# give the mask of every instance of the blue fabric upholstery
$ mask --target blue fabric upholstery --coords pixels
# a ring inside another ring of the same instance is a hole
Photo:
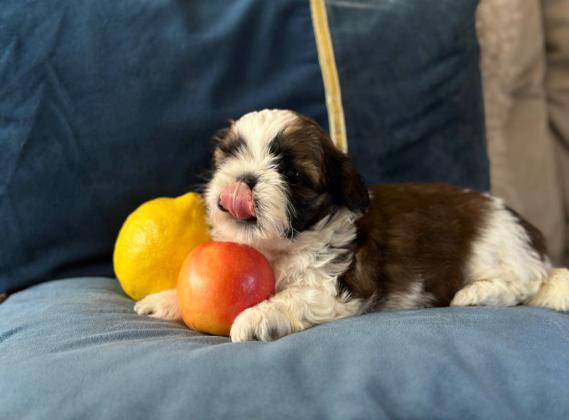
[[[474,16],[478,0],[439,0],[427,2],[412,0],[382,1],[373,0],[339,1],[327,1],[328,12],[341,85],[349,140],[349,149],[366,180],[372,183],[410,181],[444,181],[480,190],[489,189],[489,173],[484,138],[484,121],[480,74],[478,67],[479,57]]]
[[[569,418],[567,387],[569,380],[569,315],[526,307],[498,309],[475,308],[439,309],[374,314],[323,325],[268,344],[256,342],[233,344],[224,338],[199,335],[175,323],[137,316],[115,280],[102,278],[84,278],[44,283],[9,297],[0,307],[0,417],[4,419],[225,419],[297,419],[302,418],[337,419],[403,418],[410,419],[565,419]]]
[[[197,187],[210,163],[212,133],[226,125],[228,119],[261,107],[293,108],[310,115],[326,126],[327,119],[321,75],[312,31],[309,5],[304,1],[275,1],[268,2],[215,0],[186,2],[174,0],[60,0],[39,1],[4,0],[0,9],[0,224],[0,290],[23,287],[41,280],[84,274],[112,276],[111,253],[118,230],[127,215],[142,202],[158,196],[175,196]]]
[[[0,9],[0,239],[0,291],[21,288],[45,280],[80,275],[112,275],[111,256],[114,239],[127,214],[145,200],[159,196],[174,196],[196,187],[210,159],[210,136],[230,118],[263,107],[291,108],[311,116],[326,127],[327,119],[323,87],[307,0],[210,0],[206,1],[152,0],[3,0]],[[434,1],[328,1],[331,29],[343,91],[350,150],[367,182],[440,179],[483,190],[488,186],[487,158],[485,154],[476,43],[473,27],[475,0],[441,0]]]

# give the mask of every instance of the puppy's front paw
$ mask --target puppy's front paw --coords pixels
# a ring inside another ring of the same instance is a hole
[[[154,318],[177,321],[182,319],[177,296],[177,291],[173,289],[149,295],[144,298],[135,304],[134,311],[139,315],[148,315]]]
[[[240,342],[253,340],[268,341],[272,341],[289,334],[297,330],[293,325],[287,314],[270,304],[262,304],[256,307],[250,308],[244,311],[235,319],[230,332],[230,337],[233,342]]]

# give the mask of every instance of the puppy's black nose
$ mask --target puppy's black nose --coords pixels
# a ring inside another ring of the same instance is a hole
[[[237,178],[237,181],[245,183],[251,190],[253,189],[258,181],[258,177],[252,174],[245,174]]]

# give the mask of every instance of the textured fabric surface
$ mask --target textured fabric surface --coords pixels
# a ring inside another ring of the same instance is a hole
[[[122,221],[137,206],[151,197],[180,195],[203,181],[203,171],[209,168],[211,139],[216,130],[226,125],[227,120],[252,110],[267,107],[292,108],[316,118],[323,125],[327,120],[320,70],[313,37],[309,4],[303,0],[259,2],[252,0],[216,0],[184,2],[175,0],[48,0],[2,0],[0,8],[0,224],[0,289],[23,287],[38,281],[81,274],[112,275],[111,257],[113,243]]]
[[[200,183],[210,160],[210,139],[214,131],[247,111],[267,107],[291,108],[311,116],[326,126],[326,107],[308,0],[253,1],[103,0],[4,0],[0,9],[0,265],[0,290],[21,288],[40,281],[80,275],[112,275],[111,256],[114,239],[127,214],[150,197],[179,195]],[[434,4],[407,0],[372,2],[357,1],[329,2],[330,25],[344,97],[349,148],[367,181],[441,180],[485,190],[488,184],[474,22],[474,0],[440,0]]]
[[[561,186],[566,178],[556,165],[556,153],[562,162],[566,154],[563,149],[563,143],[569,134],[564,134],[565,121],[569,121],[569,112],[566,101],[569,76],[563,46],[569,45],[564,39],[563,10],[569,4],[564,0],[541,1],[537,0],[482,0],[478,9],[477,26],[482,53],[481,57],[486,115],[488,149],[491,162],[492,191],[539,228],[546,235],[550,254],[555,263],[561,262],[567,234],[564,224]],[[555,150],[554,137],[558,138],[559,150]],[[547,40],[544,33],[544,24],[547,31]],[[546,42],[551,45],[545,51]]]
[[[328,0],[327,7],[343,99],[349,150],[367,180],[373,182],[426,181],[444,181],[480,190],[489,189],[488,162],[484,139],[483,102],[480,93],[479,51],[475,33],[475,11],[478,0],[441,0],[426,2],[411,0],[386,1],[368,0],[347,1],[343,0]]]
[[[569,2],[564,0],[546,0],[542,2],[544,9],[544,22],[546,49],[546,89],[549,119],[549,123],[556,146],[555,151],[559,168],[560,180],[563,189],[562,196],[564,204],[565,242],[564,257],[564,264],[569,267]]]
[[[133,303],[123,295],[114,279],[86,278],[45,283],[13,295],[0,305],[0,418],[13,419],[248,419],[367,419],[371,418],[442,419],[565,419],[569,418],[567,391],[569,380],[569,315],[527,307],[496,309],[479,308],[441,309],[374,314],[323,325],[269,344],[254,342],[233,345],[225,338],[199,335],[178,324],[138,316],[132,312]]]

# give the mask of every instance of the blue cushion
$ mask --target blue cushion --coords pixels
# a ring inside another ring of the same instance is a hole
[[[128,213],[145,200],[159,196],[175,196],[199,185],[210,160],[210,136],[230,118],[263,107],[291,108],[311,116],[326,127],[328,117],[308,0],[210,0],[206,1],[152,0],[4,0],[0,9],[0,257],[0,291],[18,289],[45,280],[81,275],[112,276],[111,253],[118,230]],[[475,0],[440,0],[436,2],[347,0],[326,2],[344,101],[349,149],[367,181],[440,180],[480,189],[488,188],[487,156],[485,151],[477,47],[474,30]]]
[[[489,174],[484,137],[484,119],[479,66],[479,50],[477,42],[474,16],[478,0],[440,0],[425,2],[413,0],[382,1],[374,0],[328,1],[328,12],[342,92],[349,142],[349,149],[366,180],[371,183],[410,181],[444,181],[480,190],[489,189]]]
[[[200,335],[175,323],[137,316],[132,310],[133,303],[122,294],[115,280],[103,278],[86,278],[44,283],[13,295],[0,306],[0,414],[5,419],[157,419],[255,419],[323,418],[328,419],[367,418],[508,419],[569,419],[567,388],[569,382],[568,315],[527,307],[495,309],[487,308],[450,308],[373,314],[323,325],[268,344],[256,342],[232,344],[225,338]]]
[[[175,196],[197,187],[211,161],[211,138],[216,130],[226,125],[228,119],[261,107],[292,108],[316,118],[324,126],[327,120],[323,87],[312,28],[309,4],[304,1],[272,1],[236,0],[229,5],[226,0],[191,1],[165,0],[38,0],[34,1],[4,0],[0,9],[0,250],[0,290],[24,287],[39,281],[82,274],[112,275],[111,252],[117,232],[127,215],[142,202],[158,196]]]

